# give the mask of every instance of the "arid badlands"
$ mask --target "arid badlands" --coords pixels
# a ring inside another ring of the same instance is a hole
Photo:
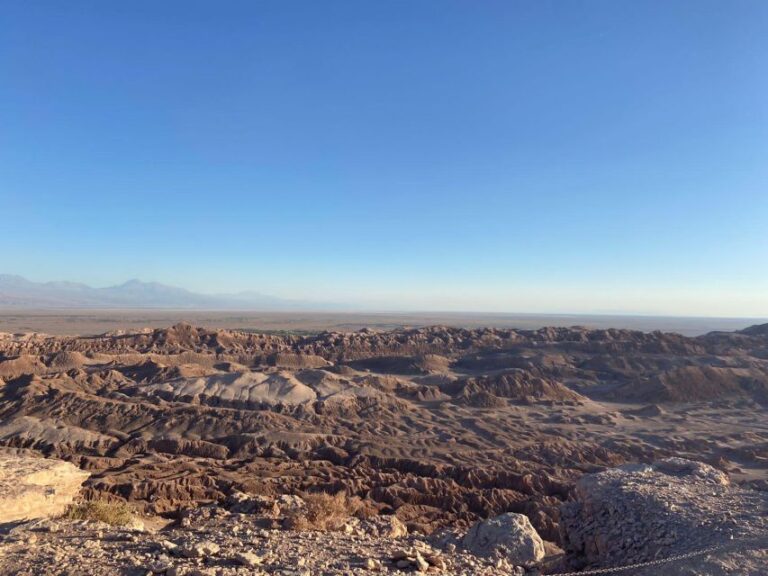
[[[528,329],[426,327],[409,329],[277,334],[204,328],[182,323],[170,327],[110,332],[99,336],[51,336],[41,333],[0,333],[0,575],[164,575],[521,574],[768,575],[768,325],[698,336],[616,329],[558,328]]]

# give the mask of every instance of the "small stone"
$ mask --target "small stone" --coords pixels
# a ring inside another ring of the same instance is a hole
[[[430,565],[420,553],[416,551],[415,561],[415,565],[418,571],[425,572],[429,569]]]
[[[182,556],[189,558],[202,558],[215,555],[220,551],[220,547],[216,543],[209,541],[203,541],[198,543],[180,547],[179,551]]]
[[[408,530],[405,524],[396,517],[392,515],[381,515],[367,519],[360,524],[361,532],[374,536],[378,536],[388,538],[401,538],[408,535]]]
[[[137,518],[133,517],[125,528],[134,532],[145,532],[146,530],[145,526],[142,520]]]
[[[172,563],[169,559],[161,557],[157,561],[150,563],[147,567],[150,572],[154,574],[167,574],[167,571],[172,567]]]
[[[158,543],[158,546],[167,551],[172,553],[178,550],[179,546],[176,544],[168,540],[163,540]]]
[[[446,565],[445,561],[439,554],[435,553],[429,553],[424,555],[424,559],[428,562],[430,566],[436,567],[442,570],[446,569]]]
[[[234,560],[239,564],[248,567],[255,567],[260,565],[263,563],[264,559],[256,554],[251,552],[240,552],[234,555]]]

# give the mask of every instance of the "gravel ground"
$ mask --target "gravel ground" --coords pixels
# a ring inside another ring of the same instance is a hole
[[[132,576],[157,574],[226,576],[271,574],[304,576],[323,575],[443,573],[461,575],[494,575],[524,573],[523,569],[501,562],[479,558],[453,547],[451,536],[431,541],[419,536],[392,538],[368,535],[357,529],[350,533],[277,530],[267,530],[256,527],[247,515],[231,514],[224,518],[200,522],[189,528],[174,527],[157,531],[115,528],[99,522],[43,521],[21,524],[5,532],[0,540],[0,575],[59,576]]]

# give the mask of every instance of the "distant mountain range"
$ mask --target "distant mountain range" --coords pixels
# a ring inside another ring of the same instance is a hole
[[[136,279],[130,280],[122,284],[103,288],[96,288],[83,284],[64,281],[37,283],[16,275],[0,274],[0,309],[63,308],[83,309],[136,308],[192,309],[203,310],[251,310],[270,311],[313,310],[333,310],[343,308],[337,305],[326,303],[284,299],[254,292],[209,295],[192,292],[185,289],[153,282],[144,282]]]

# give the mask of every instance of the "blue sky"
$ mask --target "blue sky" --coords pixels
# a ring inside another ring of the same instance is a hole
[[[9,0],[0,5],[0,201],[4,247],[0,254],[0,270],[38,280],[68,279],[102,286],[137,277],[209,292],[256,290],[281,296],[346,302],[361,308],[488,310],[516,312],[606,312],[722,316],[768,316],[768,1],[511,1],[395,0],[43,2]]]

